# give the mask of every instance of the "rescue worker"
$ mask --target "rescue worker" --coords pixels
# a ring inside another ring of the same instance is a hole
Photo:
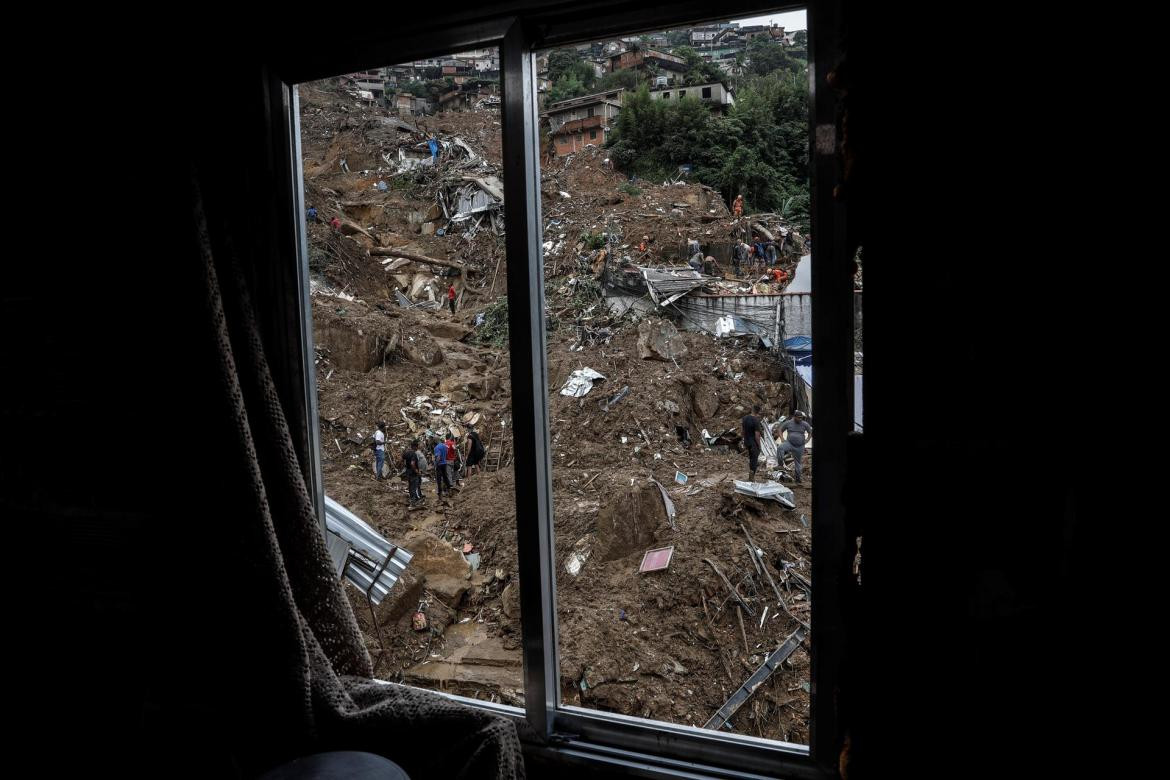
[[[786,420],[780,427],[780,435],[782,440],[787,432],[787,439],[781,443],[778,452],[778,457],[782,464],[785,454],[792,454],[795,462],[794,468],[795,482],[802,483],[802,459],[807,441],[806,434],[811,439],[812,426],[804,420],[804,413],[800,410],[796,410],[792,419]]]
[[[733,203],[732,210],[733,216],[737,219],[743,215],[744,203],[742,194],[738,194]]]
[[[772,266],[776,264],[779,252],[776,243],[773,241],[768,241],[765,245],[766,258],[769,265]]]
[[[753,243],[752,247],[753,255],[753,270],[758,271],[763,269],[765,260],[766,252],[763,242],[758,235],[753,234]]]
[[[447,298],[451,313],[454,315],[456,310],[456,292],[453,283],[450,283],[447,292]]]
[[[638,246],[638,250],[643,253],[648,252],[648,246],[649,238],[647,235],[643,235],[641,241]]]
[[[340,232],[341,226],[340,219],[336,216],[334,216],[329,223],[335,232]]]
[[[749,251],[749,246],[741,238],[738,242],[733,251],[733,269],[736,277],[742,277],[742,267],[748,262]]]

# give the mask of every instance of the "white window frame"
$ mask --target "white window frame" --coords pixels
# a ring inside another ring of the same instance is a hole
[[[527,749],[569,761],[624,768],[645,777],[833,777],[840,743],[835,701],[842,632],[838,566],[843,548],[843,486],[845,438],[852,427],[852,320],[852,291],[844,249],[842,208],[830,194],[836,171],[833,95],[817,88],[816,70],[836,61],[836,24],[841,0],[773,6],[751,0],[734,0],[721,4],[720,19],[806,8],[810,33],[810,176],[818,254],[813,256],[815,371],[817,375],[818,489],[814,491],[812,649],[812,721],[809,747],[563,705],[559,696],[552,500],[540,210],[536,50],[645,30],[664,29],[711,19],[710,5],[689,0],[666,6],[630,7],[591,15],[585,24],[567,8],[431,30],[426,36],[408,35],[354,55],[369,66],[413,60],[443,52],[491,46],[501,51],[506,241],[512,369],[514,447],[529,452],[531,468],[516,472],[517,534],[525,691],[524,709],[455,696],[451,698],[527,723],[521,733],[535,735]],[[304,393],[306,468],[324,522],[311,318],[296,84],[335,74],[289,67],[274,73],[270,98],[282,137],[277,140],[289,170],[289,215],[299,267],[288,299],[299,303],[297,354]]]

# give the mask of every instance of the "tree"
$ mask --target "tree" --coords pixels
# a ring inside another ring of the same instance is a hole
[[[751,39],[742,53],[746,61],[748,72],[757,75],[766,75],[780,69],[790,69],[796,67],[796,63],[784,50],[781,46],[761,37]]]
[[[719,189],[728,202],[742,192],[748,211],[779,211],[803,229],[808,227],[808,79],[804,65],[786,56],[773,59],[779,68],[761,75],[749,73],[738,91],[736,103],[724,117],[713,114],[706,105],[691,97],[680,100],[652,100],[645,85],[627,94],[608,143],[611,159],[619,170],[649,178],[662,178],[676,173],[678,165],[692,163],[694,179]],[[765,40],[756,46],[757,64],[781,48]]]
[[[672,53],[686,60],[686,69],[682,76],[682,86],[689,86],[714,82],[723,80],[724,76],[721,70],[714,64],[706,60],[695,50],[689,46],[680,46],[673,49]]]
[[[624,69],[608,73],[595,84],[596,91],[603,91],[622,88],[635,92],[644,82],[641,76],[635,69]]]
[[[799,30],[794,33],[793,40],[794,38],[794,44],[802,47],[806,47],[808,41],[807,30]]]

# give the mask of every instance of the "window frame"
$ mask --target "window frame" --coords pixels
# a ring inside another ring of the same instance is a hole
[[[773,5],[755,0],[732,0],[720,9],[718,19],[803,8],[808,13],[810,101],[810,190],[818,253],[813,256],[815,371],[818,379],[818,488],[813,495],[813,581],[810,745],[804,746],[563,705],[559,699],[557,626],[543,278],[536,50],[629,33],[669,28],[713,19],[709,4],[686,0],[669,6],[609,8],[582,18],[570,9],[523,12],[514,16],[428,29],[426,37],[404,30],[377,43],[363,43],[349,61],[368,67],[390,60],[412,62],[437,53],[495,46],[500,54],[505,202],[522,205],[505,211],[514,447],[530,450],[532,467],[515,474],[525,709],[438,693],[525,723],[526,748],[571,762],[620,767],[647,777],[706,776],[732,778],[776,776],[818,778],[835,776],[839,741],[836,699],[843,634],[840,597],[843,552],[844,508],[841,501],[846,437],[852,429],[852,291],[844,240],[844,208],[831,197],[836,171],[836,100],[828,89],[817,90],[817,75],[838,60],[836,25],[842,0]],[[296,84],[346,72],[346,63],[315,63],[313,68],[276,67],[269,78],[267,99],[274,148],[286,164],[287,209],[282,210],[278,247],[295,260],[274,281],[284,294],[270,303],[274,314],[288,324],[293,339],[279,342],[274,362],[295,397],[289,415],[302,417],[294,427],[306,478],[324,524],[322,478],[311,314]]]

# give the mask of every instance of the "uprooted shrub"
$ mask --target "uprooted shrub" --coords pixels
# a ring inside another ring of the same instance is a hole
[[[474,333],[470,336],[469,340],[480,345],[488,345],[498,348],[505,348],[508,343],[509,330],[508,326],[509,314],[507,297],[500,297],[493,303],[486,307],[477,319]]]

